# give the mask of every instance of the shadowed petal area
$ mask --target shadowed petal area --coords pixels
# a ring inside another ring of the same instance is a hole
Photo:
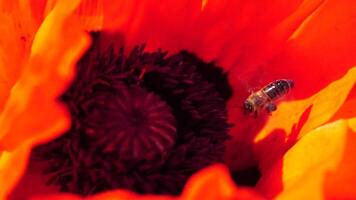
[[[259,182],[258,187],[267,197],[271,198],[278,194],[277,199],[321,199],[325,198],[354,199],[356,194],[354,190],[356,174],[355,175],[356,163],[353,158],[356,152],[356,139],[355,124],[356,118],[347,120],[339,120],[315,129],[309,132],[299,141],[269,170],[265,174]],[[279,181],[281,185],[270,183],[278,183]]]
[[[76,22],[70,19],[70,15],[80,1],[61,1],[54,8],[42,24],[35,37],[30,53],[29,60],[25,63],[18,80],[12,88],[10,95],[0,116],[0,157],[1,161],[0,173],[7,176],[0,176],[0,185],[7,185],[1,189],[2,196],[6,196],[9,191],[18,178],[25,166],[29,149],[34,144],[54,137],[65,130],[69,125],[69,119],[63,106],[56,102],[57,96],[62,93],[70,81],[73,75],[73,67],[80,55],[88,45],[89,41],[87,36],[76,28]],[[7,68],[14,67],[10,63]],[[13,166],[16,159],[16,168]],[[60,38],[67,38],[65,41]]]

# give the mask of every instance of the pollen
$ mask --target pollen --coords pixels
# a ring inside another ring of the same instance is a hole
[[[101,34],[93,34],[93,45],[79,62],[77,66],[77,77],[65,93],[60,97],[60,101],[66,104],[71,114],[72,125],[70,129],[59,138],[37,147],[32,151],[33,162],[39,162],[44,163],[44,173],[50,177],[46,184],[58,186],[61,191],[79,194],[86,196],[107,190],[120,188],[129,189],[139,193],[172,194],[179,194],[188,178],[198,170],[211,164],[222,161],[225,148],[224,143],[229,138],[228,131],[231,126],[227,120],[226,103],[231,95],[231,89],[228,83],[226,74],[213,63],[205,63],[194,55],[185,51],[167,56],[167,52],[160,50],[153,52],[145,52],[143,45],[138,46],[126,54],[124,49],[111,46],[108,50],[103,52],[97,48],[100,43]]]

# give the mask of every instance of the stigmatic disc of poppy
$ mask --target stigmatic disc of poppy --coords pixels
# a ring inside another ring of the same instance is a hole
[[[36,162],[42,162],[46,166],[44,172],[51,177],[46,184],[57,185],[63,191],[87,195],[111,189],[122,188],[130,189],[140,193],[153,193],[178,194],[182,189],[187,179],[198,170],[216,162],[221,162],[224,151],[224,143],[228,137],[228,130],[230,125],[227,121],[226,102],[231,95],[231,89],[228,84],[226,75],[212,63],[207,64],[200,60],[190,53],[184,52],[168,56],[166,52],[160,50],[155,52],[144,52],[144,46],[138,46],[125,56],[123,48],[115,52],[113,47],[104,52],[100,52],[97,47],[99,43],[100,34],[96,33],[93,37],[93,42],[92,46],[78,64],[77,76],[71,86],[61,97],[61,101],[67,105],[70,111],[72,119],[72,128],[62,136],[48,143],[37,147],[33,152],[33,157]]]

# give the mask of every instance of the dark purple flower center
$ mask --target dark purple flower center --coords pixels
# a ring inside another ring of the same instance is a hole
[[[47,166],[44,172],[52,177],[46,184],[59,186],[62,191],[70,192],[87,195],[111,189],[120,188],[130,189],[140,193],[155,193],[176,194],[180,193],[187,179],[198,170],[211,164],[222,161],[224,151],[230,125],[227,121],[226,102],[231,95],[231,90],[228,83],[226,74],[212,63],[205,63],[190,53],[184,52],[168,56],[166,52],[159,50],[155,52],[144,52],[144,46],[139,46],[126,56],[123,49],[110,48],[106,53],[99,51],[97,47],[100,42],[100,35],[94,34],[94,41],[92,46],[78,64],[77,77],[73,82],[71,86],[60,98],[68,107],[71,114],[72,124],[71,129],[62,136],[48,143],[37,147],[33,152],[33,156],[43,161]]]
[[[154,160],[156,158],[164,159],[172,148],[175,142],[176,136],[176,122],[174,116],[172,115],[170,107],[155,94],[137,86],[115,85],[115,88],[111,85],[102,85],[100,90],[94,90],[89,97],[82,101],[82,107],[87,111],[85,117],[82,119],[86,136],[90,141],[90,146],[98,151],[105,153],[114,153],[122,159],[132,163],[137,163]]]

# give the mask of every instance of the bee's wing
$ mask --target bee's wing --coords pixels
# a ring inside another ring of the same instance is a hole
[[[255,86],[253,87],[246,87],[248,88],[247,91],[251,94],[256,92],[260,90],[262,88],[260,87]]]
[[[252,80],[247,80],[239,76],[235,77],[238,81],[240,85],[240,88],[245,91],[249,94],[255,93],[256,92],[262,88],[264,86],[259,83],[255,82]]]
[[[256,92],[260,90],[270,82],[266,82],[266,77],[270,77],[269,70],[268,66],[262,65],[261,66],[251,69],[247,69],[239,75],[242,75],[239,77],[237,77],[244,85],[245,90],[249,92],[250,94]]]

